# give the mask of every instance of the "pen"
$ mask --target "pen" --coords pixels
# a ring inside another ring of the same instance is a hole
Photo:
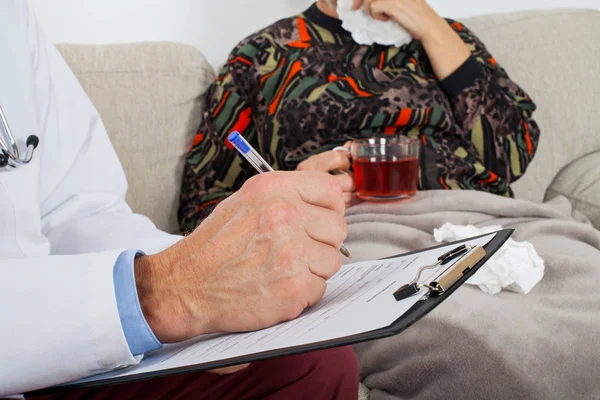
[[[262,157],[237,131],[233,131],[228,137],[228,140],[242,155],[259,173],[262,173],[274,171],[273,169]],[[351,255],[344,245],[341,245],[340,251],[344,256],[351,259]]]

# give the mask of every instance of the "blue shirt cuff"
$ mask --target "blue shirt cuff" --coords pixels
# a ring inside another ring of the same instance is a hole
[[[138,355],[159,349],[162,345],[155,336],[148,324],[143,314],[139,300],[135,280],[134,262],[136,257],[144,254],[138,251],[125,251],[117,258],[113,271],[113,275],[117,305],[120,318],[125,337],[131,352],[134,355]]]

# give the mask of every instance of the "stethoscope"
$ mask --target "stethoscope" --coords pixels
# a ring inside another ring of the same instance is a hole
[[[27,164],[32,160],[34,151],[37,147],[39,143],[39,138],[35,135],[30,135],[26,141],[27,151],[24,158],[20,158],[19,150],[11,131],[1,105],[0,108],[0,130],[2,131],[0,137],[0,168],[10,167],[15,168],[21,165]]]

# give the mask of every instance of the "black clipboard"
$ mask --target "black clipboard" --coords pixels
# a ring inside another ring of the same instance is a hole
[[[91,382],[66,384],[28,393],[28,395],[38,395],[83,388],[92,388],[127,383],[161,377],[193,372],[199,372],[249,363],[254,363],[268,359],[299,354],[350,345],[390,337],[401,333],[436,308],[461,286],[500,249],[515,230],[509,229],[504,229],[496,232],[494,238],[483,247],[486,253],[485,257],[466,273],[442,295],[436,296],[431,296],[425,300],[417,302],[414,306],[396,320],[390,326],[372,331],[327,341],[311,343],[305,345],[252,354],[240,357],[200,364],[121,377],[111,378]],[[493,234],[494,232],[450,243],[445,243],[429,248],[388,257],[386,259],[415,254],[455,244],[457,245]]]

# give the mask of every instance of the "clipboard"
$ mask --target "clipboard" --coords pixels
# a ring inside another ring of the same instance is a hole
[[[211,362],[206,363],[119,377],[108,378],[87,382],[66,384],[27,393],[29,395],[40,395],[67,391],[71,389],[92,388],[133,382],[155,378],[193,372],[199,372],[256,362],[278,357],[295,355],[337,347],[346,346],[369,341],[386,338],[400,334],[437,307],[449,297],[484,265],[502,246],[515,230],[509,229],[504,229],[496,232],[492,240],[481,246],[484,250],[484,254],[475,265],[469,265],[468,269],[461,272],[460,277],[453,278],[453,283],[444,288],[440,293],[431,293],[421,299],[411,308],[390,325],[384,328],[363,333],[320,342],[309,343],[305,345],[290,347]],[[385,258],[385,260],[401,256],[406,256],[453,245],[458,245],[494,234],[490,233],[450,243],[445,243],[429,248]]]

